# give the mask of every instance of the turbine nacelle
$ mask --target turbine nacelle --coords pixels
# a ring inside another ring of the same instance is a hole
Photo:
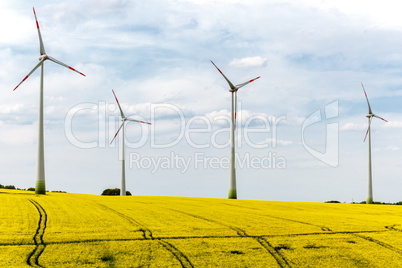
[[[369,118],[374,117],[374,114],[366,114],[366,117]]]
[[[50,58],[46,55],[48,54],[44,54],[39,57],[39,61],[44,60],[46,60]]]

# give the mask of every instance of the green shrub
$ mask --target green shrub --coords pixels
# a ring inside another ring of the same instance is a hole
[[[120,189],[118,188],[114,188],[116,189],[105,189],[102,193],[101,195],[120,195]],[[128,191],[126,191],[126,195],[129,196],[131,196],[131,193]]]

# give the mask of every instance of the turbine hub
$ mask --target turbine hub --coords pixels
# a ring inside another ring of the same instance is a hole
[[[375,115],[371,114],[367,114],[366,117],[369,118],[373,117]]]
[[[44,54],[39,57],[39,61],[43,59],[46,59],[44,60],[48,59],[48,56],[45,54]]]
[[[234,92],[238,91],[238,88],[232,88],[234,89],[230,89],[229,92]]]

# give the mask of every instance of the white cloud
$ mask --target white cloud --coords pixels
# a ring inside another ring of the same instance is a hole
[[[21,112],[24,108],[25,108],[23,104],[15,104],[11,105],[0,105],[0,114],[12,114]]]
[[[389,121],[388,123],[384,124],[384,126],[382,127],[389,128],[402,128],[402,121]]]
[[[31,124],[19,125],[2,123],[0,126],[1,126],[0,131],[2,134],[2,139],[0,143],[2,143],[10,145],[23,145],[32,144],[36,142],[37,136],[37,125]]]
[[[347,123],[340,127],[340,130],[346,130],[344,131],[355,130],[367,130],[367,124],[361,124],[351,123]]]
[[[256,57],[248,57],[239,59],[235,59],[230,62],[229,65],[236,67],[242,68],[253,67],[258,67],[265,66],[267,62],[267,59],[259,56],[254,56]]]
[[[261,144],[268,144],[272,147],[276,147],[277,144],[284,146],[287,146],[293,144],[293,141],[287,140],[280,140],[273,138],[267,138],[264,142],[258,143]]]
[[[142,120],[146,120],[146,118],[150,118],[151,107],[152,103],[141,103],[133,105],[129,105],[126,103],[122,103],[120,104],[125,115],[127,117],[134,119],[139,116],[143,118]],[[167,109],[167,114],[172,114],[172,111],[168,110]]]
[[[398,151],[400,148],[397,146],[389,146],[385,148],[387,149],[386,150],[394,151]]]
[[[384,27],[388,27],[401,26],[402,22],[400,19],[400,14],[399,10],[402,7],[400,3],[393,0],[386,0],[379,2],[374,1],[354,0],[353,2],[346,0],[330,1],[332,0],[308,0],[303,2],[319,8],[325,10],[336,9],[343,13],[348,14],[352,16],[367,16],[377,25]]]
[[[242,109],[237,111],[237,117],[236,115],[237,123],[238,124],[243,124],[247,123],[250,125],[251,123],[259,125],[266,125],[269,129],[269,125],[278,120],[275,116],[268,116],[267,114],[263,113],[259,113],[248,110],[247,110]],[[219,124],[219,122],[226,124],[227,124],[228,121],[226,119],[230,120],[231,116],[231,111],[225,109],[223,110],[210,112],[204,115],[211,121],[209,122],[215,122]]]

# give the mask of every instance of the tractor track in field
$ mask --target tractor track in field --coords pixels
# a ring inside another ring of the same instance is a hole
[[[388,232],[388,230],[368,230],[364,231],[331,231],[323,233],[323,232],[303,233],[288,234],[268,235],[262,235],[262,237],[295,237],[300,236],[319,235],[325,235],[344,234],[351,234],[351,235],[363,233],[377,233]]]
[[[141,231],[143,236],[143,240],[153,240],[153,236],[151,230],[136,220],[118,211],[107,206],[102,204],[97,204],[101,207],[113,213],[126,220],[131,224],[140,227],[139,231]],[[149,244],[148,247],[149,250],[141,250],[141,254],[139,259],[138,261],[139,265],[137,266],[141,267],[141,264],[144,259],[144,263],[149,263],[151,259],[152,252],[152,248]]]
[[[165,248],[175,256],[176,258],[184,268],[192,268],[194,267],[188,258],[179,250],[170,243],[164,240],[159,240],[158,242]]]
[[[265,238],[261,237],[257,237],[256,239],[260,244],[262,246],[274,257],[280,267],[291,267],[282,254],[268,242]]]
[[[39,217],[38,226],[36,230],[35,234],[33,238],[35,246],[34,250],[28,255],[27,262],[28,265],[34,267],[44,267],[39,264],[39,258],[43,252],[46,246],[46,245],[43,240],[43,237],[45,232],[47,221],[47,213],[39,203],[32,199],[28,199],[28,201],[32,203],[36,208],[39,214]]]
[[[157,237],[153,237],[152,240],[175,240],[198,239],[220,239],[243,238],[256,238],[256,239],[260,237],[265,238],[288,237],[306,236],[315,235],[328,235],[345,234],[349,234],[353,235],[355,234],[374,233],[378,233],[389,232],[389,230],[374,230],[370,231],[333,231],[325,233],[320,232],[308,233],[282,234],[274,235],[270,234],[266,235],[249,235],[245,236],[233,235],[224,235],[186,236],[175,236]],[[46,245],[68,244],[83,243],[94,243],[98,242],[119,241],[140,241],[149,240],[151,239],[139,238],[118,238],[114,239],[88,239],[78,240],[47,242]],[[11,246],[32,245],[28,243],[11,244],[13,243],[0,243],[0,246]]]
[[[319,228],[323,231],[326,232],[331,232],[333,231],[329,228],[325,226],[321,225],[313,224],[314,223],[304,222],[302,221],[285,218],[280,217],[271,215],[257,213],[249,212],[249,214],[252,214],[264,217],[272,218],[281,220],[291,222],[302,224]]]
[[[291,267],[282,254],[277,250],[265,239],[261,236],[250,236],[243,230],[237,227],[227,224],[214,220],[210,219],[197,215],[182,211],[170,208],[165,208],[164,206],[164,208],[193,217],[198,219],[202,219],[202,220],[220,225],[228,228],[235,231],[238,235],[238,236],[242,237],[255,239],[263,248],[267,250],[270,255],[274,258],[279,266],[283,268],[287,267]]]
[[[240,208],[243,208],[252,210],[256,210],[261,211],[261,209],[252,207],[244,206],[236,204],[237,205],[233,204],[225,203],[220,203],[224,205]]]
[[[143,239],[141,240],[155,240],[174,256],[180,263],[183,268],[186,268],[193,267],[192,263],[190,261],[186,255],[170,243],[159,238],[154,238],[151,230],[136,220],[118,211],[107,206],[102,204],[97,204],[103,208],[108,210],[116,214],[130,222],[130,223],[140,227],[140,230],[143,234]],[[147,258],[149,260],[151,257],[152,251],[150,251]],[[143,255],[141,255],[141,260],[143,257]]]
[[[237,227],[227,224],[214,220],[210,219],[197,215],[182,211],[170,208],[166,208],[164,207],[162,208],[170,210],[183,214],[199,219],[212,223],[220,225],[228,228],[234,231],[239,235],[237,236],[244,236],[244,237],[248,236],[245,232],[245,231]]]
[[[333,231],[329,228],[325,226],[315,224],[307,222],[285,218],[280,217],[271,215],[264,214],[253,212],[248,212],[246,213],[251,214],[266,217],[277,219],[285,221],[297,223],[307,225],[316,227],[321,228],[321,230],[326,232],[330,232]],[[225,203],[225,205],[227,205],[240,208],[244,208],[248,209],[261,211],[261,210],[245,206],[230,204]]]
[[[307,222],[285,218],[280,217],[276,216],[270,215],[254,212],[247,212],[247,214],[251,214],[260,216],[265,217],[277,219],[285,221],[297,223],[307,225],[316,227],[321,229],[322,231],[327,232],[331,232],[333,231],[329,228],[325,226],[321,225],[319,225]],[[235,204],[223,203],[221,204],[233,207],[245,209],[257,211],[261,211],[263,210],[251,207],[238,205]]]
[[[248,212],[248,214],[252,214],[260,216],[273,218],[291,222],[293,222],[308,225],[316,227],[321,228],[322,231],[326,231],[330,232],[333,231],[329,228],[325,226],[315,224],[307,222],[285,218],[280,217],[271,215],[264,214],[253,212]],[[235,207],[248,209],[252,210],[263,211],[260,209],[253,208],[251,207],[243,206],[231,204],[224,203],[227,205]]]
[[[402,229],[395,228],[396,226],[400,226],[400,224],[396,224],[389,226],[385,226],[386,229],[394,231],[402,232]]]
[[[154,239],[152,234],[151,230],[136,220],[118,211],[107,206],[102,204],[98,204],[99,206],[116,214],[130,222],[130,223],[140,227],[140,230],[143,234],[144,239],[146,239],[150,240]]]
[[[357,234],[353,234],[354,236],[365,240],[376,244],[386,248],[400,255],[402,255],[402,250],[393,246],[389,244],[378,240],[373,238],[361,235],[356,233]]]

